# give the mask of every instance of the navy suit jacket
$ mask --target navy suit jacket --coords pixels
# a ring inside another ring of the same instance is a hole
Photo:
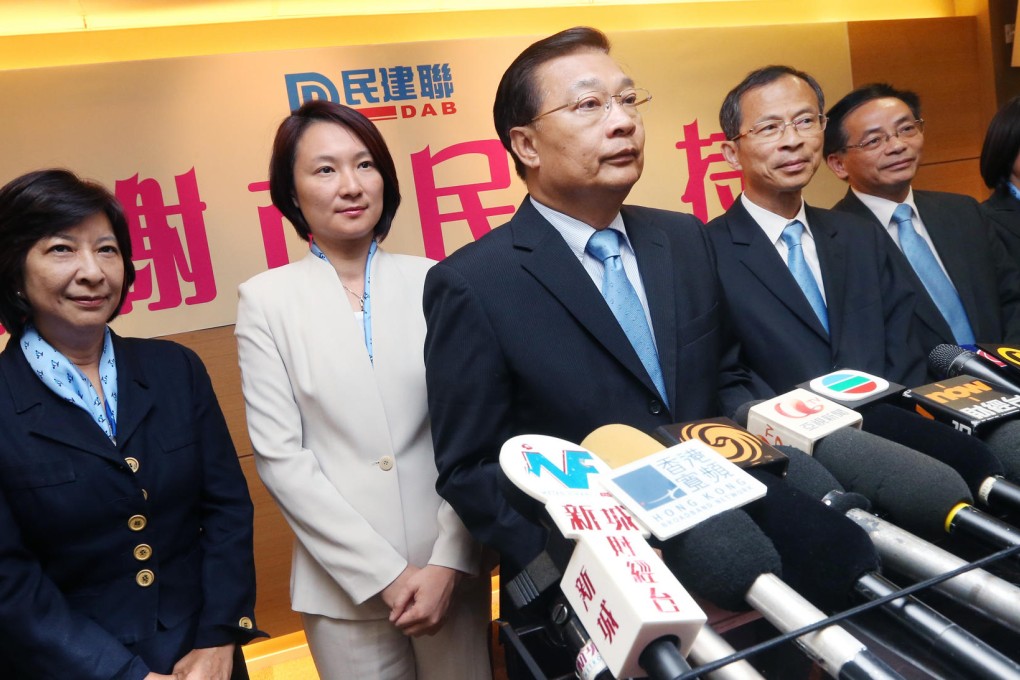
[[[1013,197],[1008,190],[998,188],[993,193],[980,207],[985,216],[995,225],[997,232],[1012,260],[1016,266],[1020,267],[1020,201]]]
[[[831,329],[827,334],[782,258],[739,199],[725,214],[709,222],[706,229],[718,256],[718,271],[741,345],[743,362],[777,392],[787,392],[797,384],[840,368],[858,369],[912,386],[922,383],[925,375],[922,352],[910,332],[914,296],[906,283],[894,273],[889,252],[893,246],[870,224],[852,216],[806,206],[806,215],[817,250]]]
[[[205,368],[191,350],[166,341],[114,338],[119,397],[117,444],[112,442],[85,411],[52,393],[34,373],[14,339],[0,356],[0,561],[0,677],[9,678],[139,679],[149,672],[169,673],[174,662],[193,648],[246,641],[261,633],[253,629],[255,588],[252,536],[253,509],[243,474]],[[150,586],[138,585],[136,575],[145,568],[154,575]],[[140,531],[128,526],[134,515],[145,519]],[[138,472],[131,472],[125,458],[138,460]]]
[[[978,204],[972,197],[957,194],[914,190],[914,201],[937,252],[959,294],[977,341],[995,343],[1020,343],[1020,272],[1010,259],[995,230],[983,217]],[[893,260],[905,279],[911,282],[917,295],[915,329],[925,353],[942,343],[956,344],[952,332],[905,256],[894,246]],[[885,230],[873,212],[849,189],[847,195],[833,208],[865,217]]]
[[[737,349],[727,328],[711,250],[696,218],[667,211],[625,206],[622,214],[647,294],[654,333],[671,408],[666,407],[596,285],[561,236],[526,198],[510,222],[456,252],[429,271],[423,295],[428,329],[425,345],[426,373],[440,494],[449,501],[476,539],[500,552],[505,580],[511,578],[542,550],[545,533],[510,507],[499,488],[498,456],[503,442],[518,434],[544,434],[578,442],[603,424],[622,423],[647,431],[664,424],[727,414],[752,397],[748,374],[736,361]]]

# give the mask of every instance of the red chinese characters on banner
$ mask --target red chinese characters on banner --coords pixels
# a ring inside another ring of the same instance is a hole
[[[257,208],[259,223],[265,252],[267,268],[271,269],[288,264],[289,260],[285,236],[283,214],[271,203]],[[252,182],[247,186],[250,193],[269,192],[269,181]]]
[[[498,139],[469,141],[452,145],[433,154],[429,146],[418,152],[410,155],[423,237],[425,256],[439,261],[447,255],[442,230],[444,223],[463,221],[467,223],[473,238],[477,240],[491,230],[490,217],[512,214],[516,210],[513,205],[483,206],[481,193],[508,188],[511,182],[510,168],[506,153]],[[451,160],[475,154],[483,158],[487,166],[489,178],[483,181],[442,187],[436,185],[435,167]],[[458,197],[461,209],[446,213],[440,211],[440,199],[453,196]]]
[[[701,138],[697,119],[683,126],[683,138],[674,145],[685,154],[688,173],[688,180],[681,198],[682,202],[691,205],[693,214],[705,223],[710,217],[708,201],[707,183],[711,182],[714,187],[716,195],[723,210],[729,209],[742,189],[742,176],[739,171],[731,169],[725,160],[721,151],[706,154],[706,151],[726,140],[725,135],[720,132]],[[712,172],[713,166],[721,169]]]
[[[191,305],[208,302],[216,298],[216,287],[203,214],[207,206],[200,198],[195,171],[193,167],[188,173],[175,176],[178,205],[167,205],[159,181],[149,178],[140,180],[138,175],[115,183],[115,193],[124,208],[130,231],[133,254],[137,275],[134,287],[127,297],[122,312],[131,312],[133,302],[150,300],[158,290],[158,299],[148,303],[147,308],[154,311],[179,307],[182,302]],[[193,285],[194,293],[184,299],[181,287],[182,280]],[[179,218],[171,223],[170,216]]]

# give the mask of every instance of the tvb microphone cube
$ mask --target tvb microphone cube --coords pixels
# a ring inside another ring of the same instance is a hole
[[[797,385],[798,388],[805,389],[846,407],[858,410],[867,405],[882,402],[898,402],[905,388],[904,386],[865,372],[852,369],[841,369]]]

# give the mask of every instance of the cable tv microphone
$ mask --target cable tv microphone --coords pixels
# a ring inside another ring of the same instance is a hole
[[[867,507],[861,507],[854,499],[863,499],[861,495],[846,491],[827,469],[812,457],[792,447],[780,446],[779,450],[789,457],[788,473],[785,479],[788,483],[841,512],[867,532],[884,565],[912,579],[923,580],[953,571],[968,565],[966,561],[896,526],[869,513]],[[1020,632],[1020,588],[982,569],[972,569],[932,587],[958,603],[1016,632]]]
[[[780,631],[787,632],[825,620],[825,614],[801,596],[781,579],[782,561],[771,542],[744,511],[735,509],[713,516],[663,543],[663,558],[667,565],[693,593],[725,609],[740,610],[747,604],[761,613]],[[858,640],[839,626],[833,625],[797,638],[796,643],[829,674],[836,678],[896,678],[901,677],[874,655]],[[655,447],[661,450],[663,446],[639,431],[624,425],[610,425],[597,431],[585,439],[610,467],[619,468],[645,457]],[[608,428],[614,431],[613,437],[603,431]],[[591,438],[602,430],[599,440]]]
[[[680,650],[687,651],[707,617],[644,539],[647,533],[618,501],[608,494],[592,489],[588,482],[589,476],[608,470],[598,457],[577,444],[542,435],[522,435],[507,440],[500,450],[500,468],[520,494],[509,499],[516,505],[544,505],[550,533],[576,543],[559,581],[561,592],[612,674],[617,677],[642,676],[672,680],[690,669]]]

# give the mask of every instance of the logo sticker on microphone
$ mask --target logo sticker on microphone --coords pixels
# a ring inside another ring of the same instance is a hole
[[[823,396],[840,401],[847,402],[861,401],[889,389],[891,383],[881,378],[860,371],[845,369],[811,380],[809,384],[811,390]]]

